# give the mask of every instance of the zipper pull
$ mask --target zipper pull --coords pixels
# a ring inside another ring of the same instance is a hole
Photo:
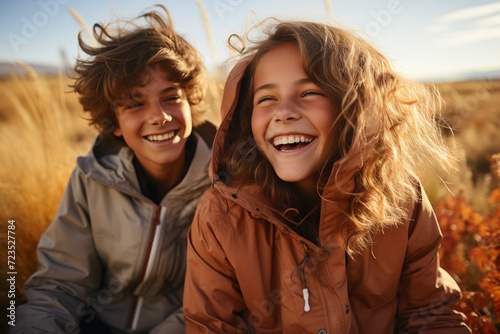
[[[308,245],[301,241],[301,243],[304,247],[306,252],[304,257],[299,265],[302,266],[302,275],[304,286],[303,292],[303,296],[305,303],[304,309],[305,313],[310,311],[309,298],[309,292],[307,288],[306,281],[305,272],[305,268],[310,258]]]
[[[309,293],[307,288],[304,288],[303,291],[303,296],[305,303],[304,310],[305,312],[309,312],[310,311],[309,298]]]

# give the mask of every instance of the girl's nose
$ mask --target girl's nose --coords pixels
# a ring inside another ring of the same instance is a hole
[[[297,108],[293,103],[289,102],[284,102],[277,108],[274,117],[274,121],[282,123],[286,123],[294,121],[300,119],[301,115],[300,111]]]

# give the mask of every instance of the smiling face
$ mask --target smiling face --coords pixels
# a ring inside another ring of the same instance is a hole
[[[182,170],[184,166],[185,148],[186,141],[192,132],[191,110],[184,91],[175,83],[168,80],[168,75],[158,67],[156,67],[144,73],[143,84],[135,87],[129,93],[121,102],[115,105],[115,109],[118,126],[112,133],[117,136],[122,136],[126,143],[134,152],[136,157],[147,173],[154,175],[160,170],[166,169],[176,171]]]
[[[287,182],[297,183],[300,189],[307,193],[315,192],[318,174],[333,149],[333,141],[329,138],[330,129],[335,119],[334,105],[332,99],[318,86],[309,79],[304,71],[298,48],[292,44],[284,44],[266,53],[260,60],[255,70],[253,91],[254,95],[251,123],[253,136],[260,151],[270,162],[279,178]]]

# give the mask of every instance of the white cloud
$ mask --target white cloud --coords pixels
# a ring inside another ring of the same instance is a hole
[[[476,18],[493,14],[500,12],[500,2],[479,6],[471,7],[452,12],[444,15],[438,18],[438,21],[443,22],[451,22],[462,21],[474,18]]]
[[[470,30],[463,31],[459,31],[443,36],[440,42],[442,47],[449,47],[479,42],[480,41],[495,39],[500,39],[500,27],[496,27],[492,28],[488,27],[489,28],[478,28]]]
[[[477,20],[476,23],[478,25],[483,26],[500,25],[500,14],[498,15],[496,15],[481,19]]]
[[[450,30],[450,26],[451,25],[438,23],[439,24],[436,24],[425,27],[425,31],[430,34],[437,34],[445,32]]]

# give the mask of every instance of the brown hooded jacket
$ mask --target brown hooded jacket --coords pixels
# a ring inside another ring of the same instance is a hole
[[[353,175],[373,147],[378,128],[377,120],[370,121],[364,137],[355,139],[353,147],[345,157],[336,163],[323,195],[319,233],[321,247],[303,238],[290,229],[279,214],[260,193],[257,184],[239,184],[237,176],[221,170],[220,159],[229,124],[235,111],[240,81],[247,63],[236,64],[227,81],[222,106],[224,119],[215,138],[211,171],[213,186],[201,197],[188,239],[188,265],[185,283],[184,306],[186,333],[343,333],[469,333],[464,316],[451,308],[460,299],[460,290],[451,276],[439,267],[438,250],[442,236],[430,203],[421,189],[421,200],[413,205],[408,216],[398,226],[387,229],[373,237],[374,243],[352,258],[346,257],[344,237],[339,228],[347,218],[342,209],[348,206],[347,197],[340,189],[353,189]],[[308,289],[310,310],[306,311],[304,288]]]

